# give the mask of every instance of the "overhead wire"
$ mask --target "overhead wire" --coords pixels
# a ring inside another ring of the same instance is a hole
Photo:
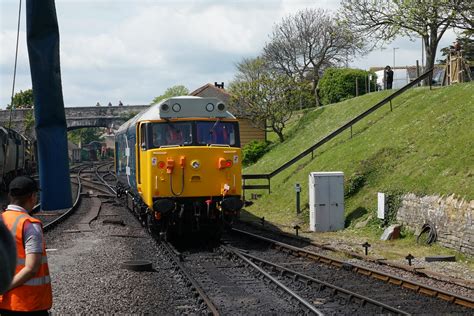
[[[14,101],[13,103],[14,96],[16,77],[17,64],[18,54],[19,38],[19,34],[21,18],[21,14],[22,0],[20,0],[19,3],[19,9],[17,27],[16,49],[15,54],[14,70],[12,88],[11,101],[9,117],[9,121],[7,131],[7,143],[9,138],[11,126],[12,118],[12,114],[14,106]],[[5,183],[5,173],[6,165],[8,154],[9,146],[6,146],[5,149],[3,166],[2,167],[2,185],[6,184]]]
[[[20,0],[19,3],[19,10],[18,17],[17,30],[16,45],[15,58],[14,67],[13,80],[11,97],[10,114],[8,127],[10,130],[11,126],[12,118],[12,113],[14,108],[14,104],[13,99],[14,101],[14,95],[16,78],[17,64],[18,56],[19,36],[21,17],[22,0]]]

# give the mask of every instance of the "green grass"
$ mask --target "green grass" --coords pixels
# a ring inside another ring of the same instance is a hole
[[[474,83],[468,83],[430,90],[424,87],[410,90],[393,100],[393,113],[388,104],[353,126],[353,138],[348,130],[316,150],[312,161],[310,155],[271,179],[272,194],[265,191],[257,191],[263,196],[246,210],[256,217],[264,217],[282,226],[308,222],[308,173],[315,171],[344,171],[346,181],[357,175],[364,179],[363,185],[350,197],[345,200],[346,223],[352,224],[345,230],[374,237],[382,232],[375,220],[365,228],[357,232],[352,228],[354,223],[376,212],[376,192],[412,192],[420,195],[429,194],[455,194],[468,200],[474,199]],[[243,174],[264,173],[271,172],[349,120],[387,96],[390,92],[384,91],[369,94],[322,108],[301,112],[290,123],[286,131],[287,140],[276,146],[255,164],[246,168]],[[302,185],[301,204],[304,212],[298,218],[295,213],[295,195],[293,187],[296,182]],[[247,184],[260,183],[256,180]]]

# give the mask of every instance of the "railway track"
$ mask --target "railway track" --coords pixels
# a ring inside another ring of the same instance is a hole
[[[90,179],[90,175],[94,175],[98,174],[98,170],[105,167],[108,168],[113,163],[107,162],[98,164],[86,163],[73,166],[70,170],[71,176],[71,183],[75,190],[73,190],[73,196],[74,202],[71,208],[60,210],[55,210],[54,212],[42,211],[40,203],[35,206],[32,213],[34,216],[42,221],[45,234],[63,221],[72,214],[73,214],[80,204],[81,195],[88,192],[82,192],[87,188],[91,190],[99,197],[106,198],[114,198],[115,196],[110,193],[108,185],[94,180]],[[110,172],[109,168],[107,172]],[[97,187],[101,186],[105,188]]]
[[[40,210],[40,204],[36,205],[33,214],[33,215],[41,220],[43,224],[43,229],[45,233],[50,231],[57,225],[71,215],[77,208],[80,202],[83,185],[82,183],[81,172],[90,167],[88,164],[86,165],[77,166],[71,170],[71,173],[77,172],[75,176],[71,176],[71,180],[75,178],[77,182],[76,183],[72,182],[76,187],[74,201],[72,207],[67,209],[54,211],[55,212],[44,212]]]
[[[436,302],[440,302],[441,306],[438,308],[447,308],[447,313],[457,310],[461,313],[466,312],[471,312],[474,307],[474,303],[471,299],[464,297],[436,288],[383,272],[344,261],[310,251],[251,233],[236,229],[231,229],[234,234],[242,235],[253,240],[268,244],[272,248],[272,253],[265,253],[266,258],[271,257],[273,253],[280,253],[276,255],[282,262],[288,262],[288,256],[299,259],[294,263],[302,267],[306,264],[312,263],[311,267],[315,267],[314,263],[325,265],[332,269],[324,270],[323,274],[328,273],[332,270],[342,274],[358,274],[365,277],[366,280],[362,279],[362,284],[370,279],[381,281],[376,283],[390,285],[393,293],[396,289],[409,290],[417,293],[416,308],[426,311],[430,309]],[[267,262],[261,257],[255,255],[252,260],[261,262],[260,264],[271,267],[273,262]],[[439,300],[428,300],[426,309],[422,308],[423,304],[419,304],[426,298],[435,298]],[[339,286],[344,287],[345,280],[343,278]],[[297,278],[302,277],[296,273],[292,275]],[[251,253],[246,253],[245,256],[251,256]],[[283,274],[290,273],[290,271],[284,271]],[[404,301],[397,305],[403,306]],[[273,265],[272,269],[279,269]],[[308,270],[305,268],[299,271]],[[393,296],[389,299],[393,301]],[[435,308],[435,312],[440,310]],[[444,305],[445,301],[448,305]]]
[[[455,313],[469,313],[474,306],[471,300],[437,289],[391,275],[332,258],[240,230],[233,229],[231,234],[226,236],[224,244],[211,247],[200,245],[196,248],[186,249],[181,253],[169,242],[159,241],[159,247],[175,268],[176,272],[180,274],[187,280],[187,284],[212,315],[247,312],[252,313],[307,313],[320,315],[325,314],[402,314],[438,312]],[[105,178],[113,179],[108,165],[96,169],[96,174],[99,179],[112,192],[116,192]],[[323,262],[326,268],[313,268]],[[255,249],[256,239],[260,245],[260,249]],[[322,276],[313,271],[318,269]]]
[[[163,240],[159,240],[158,245],[162,253],[175,268],[176,273],[178,273],[186,280],[186,284],[198,298],[198,302],[205,305],[205,307],[210,314],[217,316],[220,314],[216,306],[193,276],[188,271],[184,266],[182,262],[183,257],[174,247],[173,245]],[[113,186],[105,177],[111,178],[116,181],[116,175],[110,170],[113,164],[106,165],[96,168],[95,173],[101,184],[107,187],[109,191],[115,194],[117,193]],[[129,209],[129,210],[135,217],[139,223],[143,226],[144,222],[138,218],[136,213]],[[107,170],[101,171],[102,167]]]

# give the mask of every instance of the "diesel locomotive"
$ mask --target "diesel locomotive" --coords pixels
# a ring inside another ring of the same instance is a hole
[[[242,156],[240,147],[239,126],[235,117],[227,111],[226,104],[215,98],[205,98],[190,96],[183,96],[168,99],[151,106],[128,121],[120,127],[115,136],[115,167],[117,178],[117,195],[126,199],[128,207],[133,210],[152,235],[173,238],[191,232],[203,232],[218,237],[224,225],[229,224],[242,207],[241,192]]]

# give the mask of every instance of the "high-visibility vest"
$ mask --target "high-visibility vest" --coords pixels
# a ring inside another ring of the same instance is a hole
[[[15,311],[36,311],[49,310],[52,306],[52,291],[46,252],[45,243],[43,239],[43,247],[41,265],[35,276],[23,284],[11,290],[0,296],[0,309]],[[23,240],[23,230],[25,222],[38,223],[41,225],[41,221],[32,217],[25,213],[20,211],[6,210],[2,215],[4,223],[12,233],[16,240],[17,256],[16,275],[25,265],[26,255]]]

